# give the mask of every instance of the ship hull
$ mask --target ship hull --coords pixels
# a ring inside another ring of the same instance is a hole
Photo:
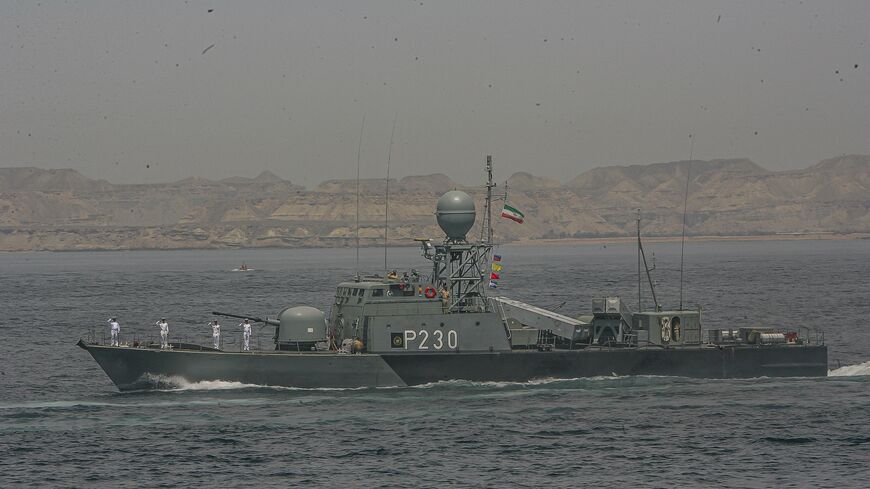
[[[120,390],[137,390],[170,386],[178,382],[228,381],[259,385],[310,388],[327,387],[344,388],[401,386],[406,385],[378,355],[346,355],[311,353],[257,352],[239,353],[216,351],[164,350],[86,345],[80,341],[79,346],[87,350]]]
[[[352,388],[408,386],[451,380],[524,382],[539,379],[575,378],[600,376],[653,375],[704,378],[805,377],[827,375],[827,350],[825,346],[756,347],[741,346],[658,349],[646,348],[600,349],[542,352],[534,351],[416,354],[359,354],[263,352],[238,353],[214,351],[161,350],[90,345],[80,342],[79,346],[88,351],[121,391],[164,387],[179,382],[226,381],[257,385],[308,388]]]

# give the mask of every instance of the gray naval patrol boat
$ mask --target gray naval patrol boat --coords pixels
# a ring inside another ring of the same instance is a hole
[[[620,297],[593,299],[591,315],[573,318],[515,300],[489,294],[489,279],[493,248],[491,226],[492,162],[487,158],[488,179],[481,239],[472,243],[467,237],[476,217],[474,200],[463,191],[449,191],[437,201],[436,219],[445,236],[440,242],[419,238],[423,257],[432,263],[429,275],[413,273],[404,277],[359,276],[338,285],[329,315],[309,305],[286,308],[274,319],[219,313],[214,314],[249,319],[275,327],[274,350],[232,352],[186,343],[173,343],[169,349],[159,349],[159,345],[138,343],[109,346],[93,339],[79,341],[78,346],[88,351],[120,390],[158,388],[177,378],[192,382],[220,380],[267,386],[351,388],[409,386],[450,380],[522,382],[539,379],[562,379],[596,376],[654,375],[705,378],[735,378],[827,375],[827,349],[820,331],[737,326],[725,329],[703,330],[700,310],[663,310],[655,299],[654,282],[648,281],[656,306],[651,310],[632,311]],[[639,258],[644,255],[638,231]]]

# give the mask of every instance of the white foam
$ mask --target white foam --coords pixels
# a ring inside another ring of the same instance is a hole
[[[175,390],[188,390],[192,391],[207,390],[227,390],[244,389],[257,388],[262,387],[255,384],[247,384],[239,382],[219,380],[206,381],[190,382],[182,378],[176,378],[169,382],[175,386]]]
[[[442,386],[477,387],[503,388],[512,387],[522,387],[557,384],[563,383],[608,381],[621,380],[632,378],[629,376],[597,376],[595,377],[571,378],[549,378],[535,379],[527,381],[481,381],[459,380],[450,380],[427,383],[413,386],[415,388],[427,389]]]
[[[157,391],[170,392],[238,390],[245,389],[263,389],[287,391],[344,391],[367,390],[385,390],[403,388],[398,386],[370,387],[293,387],[243,383],[235,381],[219,380],[198,381],[192,382],[179,376],[148,375],[147,380],[155,386]],[[453,379],[409,386],[414,389],[427,389],[443,387],[482,387],[500,389],[516,387],[553,386],[564,384],[595,382],[610,382],[623,383],[627,381],[668,379],[668,376],[640,375],[628,376],[618,375],[575,378],[544,378],[525,381],[477,381]]]
[[[239,382],[219,380],[192,382],[180,376],[146,375],[145,377],[148,383],[152,384],[160,390],[171,391],[223,390],[254,388],[262,387],[251,384],[246,384]]]
[[[163,376],[147,375],[148,381],[161,388],[155,390],[171,392],[196,391],[214,391],[229,390],[252,389],[263,389],[293,391],[332,391],[359,390],[366,389],[366,387],[340,388],[329,388],[325,387],[311,388],[276,386],[244,383],[235,381],[219,380],[212,380],[192,382],[180,376]]]
[[[828,372],[828,376],[866,376],[870,375],[870,361],[868,361],[863,363],[852,365],[843,366],[836,369],[830,370]]]

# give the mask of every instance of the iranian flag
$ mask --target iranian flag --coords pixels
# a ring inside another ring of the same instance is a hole
[[[507,218],[512,220],[518,223],[524,223],[524,214],[517,209],[509,205],[505,204],[502,211],[501,217]]]

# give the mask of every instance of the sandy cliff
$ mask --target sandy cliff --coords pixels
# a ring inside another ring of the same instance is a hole
[[[280,246],[348,246],[355,242],[356,182],[352,180],[328,180],[308,190],[267,172],[253,179],[237,177],[216,181],[194,178],[166,184],[122,185],[90,179],[70,169],[0,168],[0,250],[160,249]],[[687,173],[690,178],[687,224],[689,235],[756,235],[786,233],[870,233],[870,155],[853,155],[828,159],[803,170],[771,172],[746,159],[680,162],[604,167],[586,171],[565,184],[523,172],[508,178],[510,204],[524,211],[527,223],[521,225],[498,219],[495,228],[500,240],[628,236],[634,233],[636,209],[643,209],[643,233],[653,236],[678,235],[681,231],[683,202]],[[390,241],[397,244],[421,236],[439,236],[433,217],[435,201],[442,192],[461,187],[482,203],[481,187],[464,187],[442,174],[408,177],[390,182]],[[385,182],[381,179],[361,180],[360,216],[362,244],[380,244],[383,231]]]

